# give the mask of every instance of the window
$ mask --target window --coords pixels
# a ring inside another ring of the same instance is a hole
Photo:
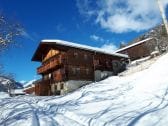
[[[45,80],[49,79],[48,78],[48,75],[44,75],[43,78]]]
[[[84,54],[84,59],[87,60],[88,59],[88,55],[86,54]]]
[[[52,77],[52,73],[49,73],[48,76],[50,80]]]
[[[78,53],[76,52],[74,52],[74,57],[77,58],[78,57]]]
[[[55,92],[57,89],[57,85],[55,83]]]
[[[65,74],[65,69],[61,69],[60,72],[63,74]]]
[[[62,82],[60,85],[60,89],[64,89],[64,84]]]
[[[106,66],[110,65],[109,64],[108,60],[107,62],[106,60]]]
[[[89,69],[87,67],[86,72],[87,76],[89,73]]]
[[[72,70],[73,75],[79,75],[80,73],[80,68],[73,67]]]
[[[72,72],[75,76],[76,72],[76,69],[74,68],[72,68]]]
[[[52,73],[48,73],[50,74],[45,74],[43,77],[44,80],[52,79],[53,75]]]
[[[110,67],[110,62],[108,61],[106,61],[106,66],[109,67]]]
[[[80,68],[76,68],[77,75],[81,74],[80,73]]]
[[[98,59],[97,59],[94,61],[95,65],[99,65],[100,63]]]
[[[119,67],[119,63],[116,61],[112,61],[113,68],[118,68]]]

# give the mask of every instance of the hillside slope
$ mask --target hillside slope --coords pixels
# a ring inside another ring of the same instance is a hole
[[[26,126],[92,126],[127,126],[166,126],[168,123],[168,69],[167,65],[168,63],[168,54],[165,54],[158,59],[151,67],[142,71],[126,76],[122,77],[116,76],[108,78],[106,80],[88,85],[76,91],[65,96],[36,97],[24,96],[17,97],[13,98],[4,99],[0,99],[0,125],[17,126],[24,126],[26,123]]]

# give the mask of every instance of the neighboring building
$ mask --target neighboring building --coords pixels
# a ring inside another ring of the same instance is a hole
[[[153,38],[149,38],[138,42],[136,42],[127,46],[116,51],[114,52],[118,53],[127,54],[130,58],[131,61],[139,59],[143,57],[145,57],[149,56],[154,52],[158,51],[158,47],[157,40]]]
[[[12,96],[25,95],[26,93],[22,90],[24,89],[12,89],[12,90],[9,95]]]
[[[35,81],[37,80],[33,79],[35,80],[32,80],[24,84],[24,91],[26,94],[30,94],[34,95],[35,93]]]
[[[101,49],[79,44],[69,42],[60,40],[42,40],[32,58],[32,61],[37,61],[42,63],[40,67],[37,68],[37,73],[41,75],[42,75],[42,79],[35,82],[35,86],[34,90],[36,95],[58,95],[73,91],[78,88],[82,86],[95,81],[99,81],[109,76],[116,74],[122,70],[125,66],[125,62],[128,61],[128,56],[124,54],[115,53],[111,53]]]
[[[33,84],[29,86],[24,88],[24,90],[23,90],[26,94],[30,94],[34,95],[35,93],[35,85]]]

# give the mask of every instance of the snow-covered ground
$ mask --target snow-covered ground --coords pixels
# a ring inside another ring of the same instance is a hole
[[[14,98],[10,98],[0,99],[0,125],[15,126],[167,126],[168,124],[168,66],[167,68],[168,60],[168,53],[160,58],[148,68],[142,71],[131,74],[127,76],[118,76],[107,78],[106,80],[88,85],[76,91],[65,96],[36,97],[30,96],[19,96]]]
[[[2,92],[1,90],[0,95],[0,99],[4,98],[8,98],[9,96],[10,95],[6,92]]]
[[[142,58],[131,62],[127,67],[127,68],[128,69],[123,72],[118,75],[120,76],[125,76],[138,72],[149,68],[152,64],[156,62],[160,56],[159,56],[152,58],[150,56],[148,57]]]

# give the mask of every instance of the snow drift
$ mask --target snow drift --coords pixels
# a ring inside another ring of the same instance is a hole
[[[91,84],[84,87],[76,91],[65,96],[36,97],[28,96],[21,96],[13,98],[0,99],[0,125],[19,126],[61,126],[127,126],[166,126],[168,123],[168,66],[167,68],[168,60],[168,53],[160,58],[149,68],[139,72],[137,72],[128,76],[120,77],[119,76],[111,77],[103,81]]]

